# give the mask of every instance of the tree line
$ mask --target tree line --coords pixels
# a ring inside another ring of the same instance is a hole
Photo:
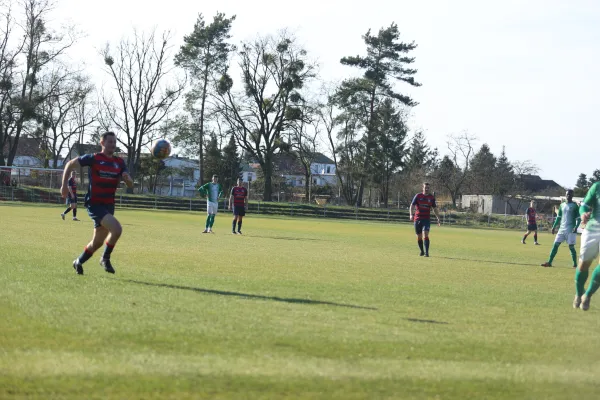
[[[407,91],[418,93],[419,81],[412,54],[418,44],[403,39],[396,23],[363,34],[363,47],[353,56],[340,56],[340,63],[348,68],[349,77],[338,82],[323,82],[318,76],[318,65],[290,31],[283,30],[239,43],[233,43],[231,31],[237,16],[218,13],[209,21],[201,13],[178,49],[174,47],[171,32],[134,32],[117,43],[109,43],[98,55],[109,83],[100,88],[94,87],[84,70],[67,59],[66,53],[80,37],[74,28],[55,29],[51,26],[52,4],[49,0],[24,0],[0,3],[0,150],[0,165],[12,165],[20,138],[26,135],[42,139],[45,166],[55,165],[68,146],[96,140],[102,130],[115,130],[132,175],[157,175],[161,170],[143,157],[148,148],[158,137],[167,137],[188,156],[198,160],[201,183],[214,174],[222,176],[227,186],[232,185],[239,173],[241,159],[260,165],[263,200],[270,201],[274,190],[275,158],[282,154],[293,156],[305,172],[305,196],[310,200],[311,163],[319,152],[328,154],[334,160],[338,192],[348,204],[362,206],[365,201],[388,205],[396,199],[405,201],[428,179],[455,204],[463,192],[507,195],[519,189],[519,177],[537,171],[531,162],[510,162],[504,150],[496,157],[485,143],[478,148],[477,138],[467,132],[449,135],[446,149],[429,148],[424,131],[411,131],[408,126],[409,112],[419,104]],[[585,190],[582,179],[576,186]]]

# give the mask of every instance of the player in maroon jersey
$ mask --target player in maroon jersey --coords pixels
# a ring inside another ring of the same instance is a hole
[[[534,244],[539,245],[537,238],[538,238],[538,233],[537,220],[536,218],[537,214],[535,208],[535,201],[532,200],[530,203],[530,207],[526,210],[527,228],[527,232],[522,239],[522,244],[526,244],[526,240],[528,236],[532,233],[534,233]]]
[[[438,226],[440,226],[440,220],[437,212],[437,208],[434,196],[430,192],[430,185],[426,181],[423,185],[423,191],[415,196],[410,207],[410,220],[413,221],[413,206],[415,209],[414,224],[420,250],[420,256],[429,257],[430,239],[429,240],[430,222],[430,214],[432,209],[437,219]]]
[[[77,218],[77,204],[78,200],[77,193],[76,172],[72,171],[70,177],[68,181],[68,195],[66,199],[67,209],[60,215],[64,221],[66,215],[73,209],[73,216],[72,221],[79,221]]]
[[[82,254],[72,262],[77,274],[83,274],[83,265],[105,242],[105,248],[100,263],[107,273],[116,273],[109,258],[115,246],[122,233],[122,228],[118,220],[114,217],[115,193],[122,177],[128,187],[133,188],[133,181],[122,158],[114,156],[116,149],[116,136],[114,132],[105,132],[102,136],[100,144],[102,149],[100,153],[83,155],[68,162],[64,169],[61,193],[64,198],[68,195],[68,176],[72,170],[85,166],[89,167],[89,184],[88,191],[85,197],[85,205],[89,215],[95,223],[92,241],[86,245]]]
[[[247,209],[248,201],[248,193],[247,189],[243,186],[242,179],[238,177],[237,182],[237,186],[233,187],[230,194],[229,203],[229,209],[233,209],[234,218],[232,224],[232,233],[236,234],[235,226],[237,222],[237,234],[242,234],[241,230],[242,224],[242,220],[245,215]]]

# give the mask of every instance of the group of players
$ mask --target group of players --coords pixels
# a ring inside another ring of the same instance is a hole
[[[89,185],[85,200],[85,206],[90,217],[94,222],[94,230],[92,239],[85,247],[80,256],[73,261],[73,267],[78,274],[83,274],[83,266],[101,246],[105,245],[100,264],[108,273],[116,273],[110,261],[111,254],[122,233],[122,228],[118,220],[114,217],[115,207],[115,193],[122,179],[130,189],[134,183],[122,158],[115,156],[117,142],[115,132],[104,132],[101,137],[101,153],[82,155],[71,160],[65,165],[60,195],[67,200],[68,208],[60,216],[64,219],[69,210],[73,210],[73,219],[77,221],[77,198],[75,169],[88,166]],[[553,234],[558,230],[548,261],[543,266],[550,267],[561,243],[567,240],[576,270],[575,280],[576,294],[573,304],[573,308],[589,309],[591,296],[600,288],[600,264],[594,269],[587,291],[585,288],[590,266],[600,253],[600,181],[592,186],[580,206],[573,202],[573,190],[566,192],[566,202],[562,203],[552,229]],[[415,195],[411,203],[409,217],[413,221],[421,257],[429,257],[430,243],[431,211],[436,216],[438,227],[440,223],[435,197],[430,193],[430,183],[424,183],[422,192]],[[248,190],[243,187],[241,179],[238,179],[237,184],[231,191],[229,199],[228,208],[233,210],[232,234],[241,234],[242,221],[248,206]],[[199,193],[207,198],[207,218],[204,233],[211,233],[218,210],[218,200],[223,194],[217,176],[213,176],[212,181],[198,188]],[[533,233],[535,244],[539,244],[537,238],[536,212],[533,201],[527,211],[528,229],[521,242],[524,244],[529,234]],[[580,224],[585,227],[581,240],[580,256],[578,266],[575,248],[577,230]]]

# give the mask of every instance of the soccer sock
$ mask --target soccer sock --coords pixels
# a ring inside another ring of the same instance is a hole
[[[240,219],[238,222],[238,232],[241,231],[242,223],[242,222]]]
[[[211,215],[210,214],[208,215],[207,216],[205,228],[208,229],[210,228]]]
[[[577,264],[577,256],[576,252],[575,247],[574,245],[570,245],[569,248],[573,261],[573,265],[576,266]]]
[[[560,243],[555,242],[551,251],[548,261],[549,264],[551,264],[557,253],[560,245]]]
[[[526,234],[524,235],[522,240],[525,241],[527,239],[528,235],[529,234]]]
[[[236,232],[235,231],[236,222],[235,218],[232,222],[232,231]]]
[[[67,214],[71,211],[71,208],[69,207],[62,213],[66,215]]]
[[[93,253],[93,252],[89,250],[87,246],[84,249],[84,251],[78,258],[79,265],[84,263],[92,257]]]
[[[418,240],[418,245],[422,253],[423,252],[424,252],[423,244],[423,240],[419,239]]]
[[[424,241],[425,249],[425,251],[428,255],[430,244],[430,240],[429,238],[425,238]]]
[[[538,233],[534,234],[534,241],[537,242],[538,235],[536,234]]]
[[[77,215],[77,210],[75,207],[73,210],[73,216],[76,217]]]
[[[585,290],[585,284],[589,274],[589,270],[582,271],[578,269],[577,270],[575,276],[576,292],[577,296],[581,296],[584,294]]]
[[[211,215],[210,224],[210,228],[212,228],[214,224],[215,219],[215,215],[213,214]]]
[[[110,259],[111,254],[114,248],[114,245],[112,245],[107,242],[104,244],[106,244],[102,258],[106,259]]]
[[[600,263],[594,270],[587,290],[585,294],[588,297],[592,296],[600,287]]]

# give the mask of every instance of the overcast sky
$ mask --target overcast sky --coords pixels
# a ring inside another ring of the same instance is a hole
[[[142,29],[169,29],[173,31],[177,48],[184,35],[190,32],[198,14],[202,12],[209,21],[217,11],[237,15],[232,32],[236,42],[289,27],[320,65],[320,75],[326,81],[343,79],[354,72],[338,63],[342,56],[365,53],[361,37],[370,27],[375,31],[396,21],[404,41],[416,41],[419,47],[414,52],[420,88],[398,87],[420,103],[413,109],[410,126],[426,131],[428,142],[444,151],[446,135],[466,130],[488,144],[496,155],[505,146],[510,160],[531,160],[540,167],[542,178],[553,179],[567,187],[573,186],[580,171],[589,174],[600,167],[597,151],[600,142],[596,118],[600,111],[600,0],[505,0],[501,1],[473,0],[386,0],[355,1],[331,0],[292,2],[268,0],[170,1],[116,0],[91,1],[73,0],[58,0],[57,21],[68,17],[87,35],[74,50],[72,57],[86,60],[89,69],[100,85],[102,60],[96,52],[108,41],[115,41],[131,33],[133,26]]]

